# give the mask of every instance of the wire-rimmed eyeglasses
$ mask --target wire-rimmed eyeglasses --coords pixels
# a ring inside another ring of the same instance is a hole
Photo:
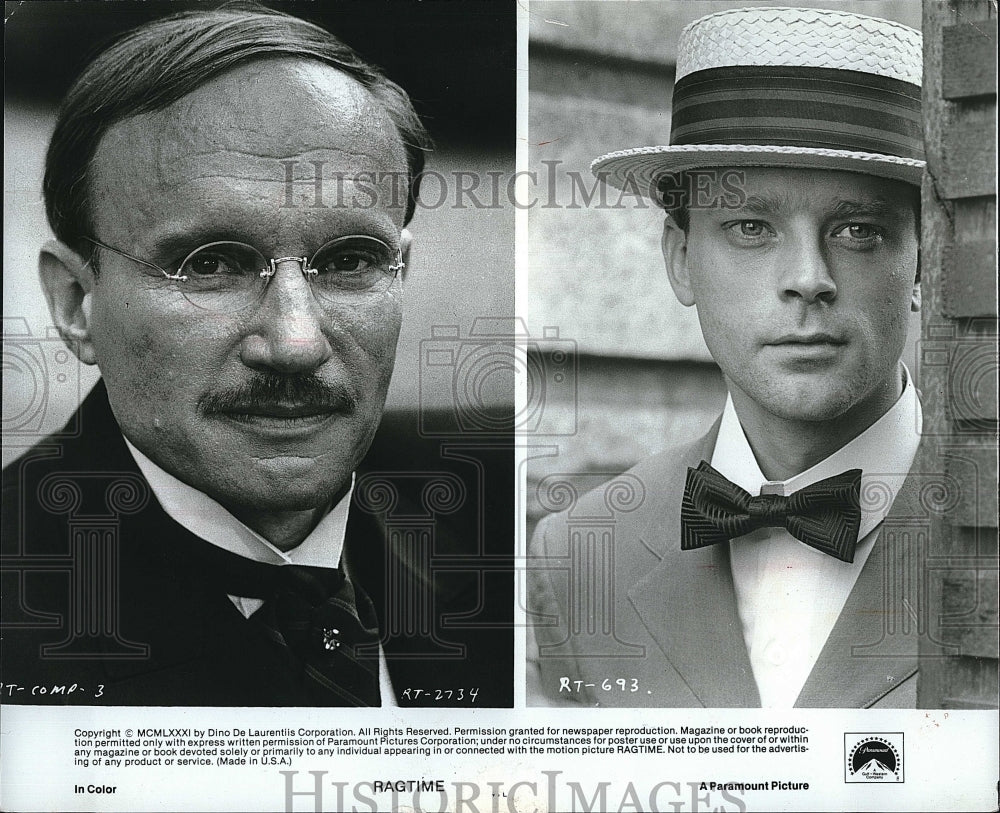
[[[363,295],[385,293],[405,266],[400,249],[393,249],[379,239],[364,235],[350,235],[333,239],[321,246],[310,258],[295,256],[268,259],[250,244],[233,241],[216,241],[196,248],[183,259],[172,273],[156,264],[130,254],[93,238],[85,237],[88,242],[160,272],[164,278],[176,282],[178,289],[193,306],[217,312],[236,312],[252,306],[260,301],[270,280],[277,272],[280,263],[295,262],[308,281],[314,294],[321,303],[336,305],[348,303]]]

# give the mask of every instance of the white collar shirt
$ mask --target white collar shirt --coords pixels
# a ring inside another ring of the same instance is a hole
[[[354,486],[354,474],[348,492],[324,517],[299,545],[288,551],[282,551],[239,520],[215,500],[165,471],[140,451],[125,438],[125,443],[163,510],[180,525],[199,538],[226,551],[257,562],[279,566],[289,564],[329,568],[337,568],[342,562],[349,509]],[[379,648],[380,692],[383,706],[396,706],[383,651]],[[264,604],[260,598],[229,595],[238,611],[247,619]]]
[[[867,430],[822,461],[784,482],[768,481],[761,472],[737,416],[731,397],[727,400],[711,465],[728,479],[751,494],[790,494],[815,482],[857,468],[861,468],[861,525],[853,563],[846,563],[803,544],[782,528],[764,528],[730,541],[730,556],[738,613],[763,708],[788,708],[794,705],[876,542],[878,531],[912,465],[920,439],[921,409],[918,395],[906,370],[903,394],[889,410]]]

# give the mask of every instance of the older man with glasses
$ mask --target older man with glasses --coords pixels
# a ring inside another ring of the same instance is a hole
[[[76,543],[102,564],[75,572],[70,586],[39,565],[20,569],[5,582],[4,681],[21,685],[79,684],[82,694],[57,698],[67,702],[169,705],[377,705],[411,701],[410,686],[474,692],[477,680],[462,669],[486,661],[462,649],[460,631],[437,648],[452,657],[446,664],[407,642],[407,633],[433,643],[442,597],[418,553],[386,552],[386,532],[374,514],[356,508],[355,474],[379,426],[393,369],[402,313],[402,286],[411,239],[406,227],[413,214],[428,137],[405,92],[325,30],[284,14],[253,8],[184,13],[139,27],[100,55],[77,80],[63,104],[48,151],[44,188],[47,211],[55,236],[41,251],[40,272],[52,318],[67,346],[85,363],[99,366],[102,379],[79,410],[79,436],[40,446],[50,457],[30,454],[4,472],[5,538],[32,537],[32,550],[55,554]],[[72,533],[53,501],[53,476],[90,511],[90,478],[94,474],[121,474],[135,504],[118,504],[116,548]],[[320,176],[338,180],[337,205],[296,198]],[[420,599],[392,594],[384,560],[393,555]],[[405,603],[424,608],[424,615],[386,629]],[[4,701],[38,702],[15,694]]]

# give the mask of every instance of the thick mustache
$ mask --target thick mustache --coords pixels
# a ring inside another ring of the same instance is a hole
[[[328,384],[312,375],[294,375],[288,376],[265,374],[251,379],[237,387],[205,395],[201,400],[202,410],[208,414],[253,412],[268,407],[280,408],[293,406],[314,409],[318,412],[327,411],[352,411],[356,405],[356,399],[346,387]]]

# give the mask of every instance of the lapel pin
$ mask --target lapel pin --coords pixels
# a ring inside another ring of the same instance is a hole
[[[340,633],[339,629],[335,628],[325,628],[322,630],[323,636],[323,646],[325,650],[330,651],[337,649],[340,645],[340,642],[337,637]]]

